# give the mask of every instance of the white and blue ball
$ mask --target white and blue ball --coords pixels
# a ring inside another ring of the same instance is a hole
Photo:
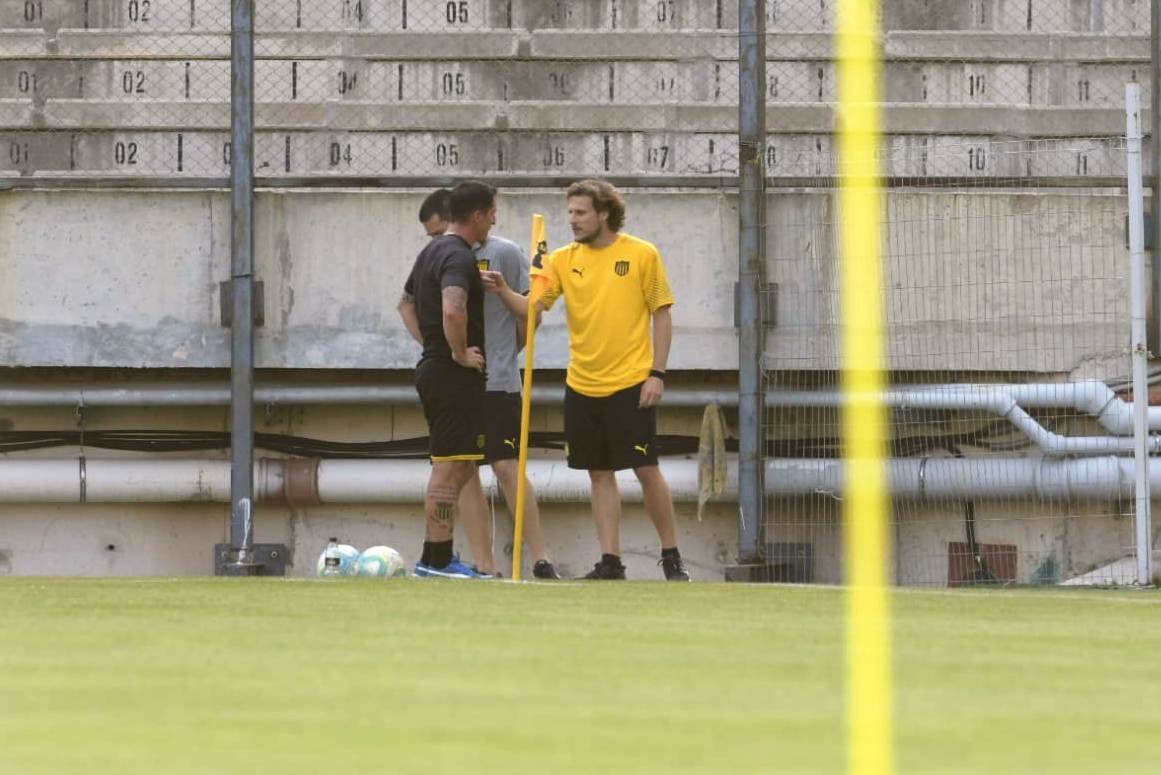
[[[372,546],[363,551],[358,560],[357,571],[359,576],[374,577],[405,577],[407,573],[406,566],[402,557],[395,549],[387,546]]]
[[[357,574],[360,555],[359,551],[354,547],[349,545],[341,544],[338,548],[340,560],[339,575],[344,576],[353,576]],[[325,549],[319,556],[317,563],[317,576],[324,576],[326,553]]]

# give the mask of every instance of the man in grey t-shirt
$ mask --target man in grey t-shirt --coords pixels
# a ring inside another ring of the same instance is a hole
[[[525,342],[525,323],[514,316],[495,294],[485,294],[485,361],[487,365],[487,380],[484,404],[485,460],[493,469],[510,509],[514,514],[517,488],[522,383],[517,357]],[[486,502],[478,473],[463,487],[458,505],[478,570],[488,576],[495,572]],[[475,247],[479,270],[501,272],[509,287],[526,294],[529,288],[529,263],[520,247],[510,240],[490,235],[484,243]],[[541,579],[560,579],[548,557],[537,501],[530,482],[526,482],[524,538],[534,562],[533,575]],[[443,191],[436,191],[426,199],[420,211],[420,219],[430,237],[443,233],[450,216],[442,211]]]

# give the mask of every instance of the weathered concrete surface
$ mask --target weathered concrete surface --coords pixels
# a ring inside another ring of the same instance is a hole
[[[212,545],[227,540],[228,510],[223,504],[6,504],[0,507],[0,575],[203,575],[212,572]],[[980,543],[1016,545],[1017,579],[1021,583],[1063,580],[1123,556],[1134,543],[1130,503],[1117,501],[1036,502],[987,500],[976,503],[976,533]],[[402,505],[323,506],[294,510],[268,504],[257,506],[256,541],[287,543],[294,551],[293,575],[312,575],[316,556],[329,536],[336,535],[360,548],[381,542],[397,547],[413,563],[422,537],[422,502]],[[410,406],[278,407],[256,413],[257,431],[345,441],[408,439],[427,434],[419,406]],[[893,522],[896,582],[906,585],[947,583],[948,543],[965,541],[963,501],[897,502]],[[810,543],[814,550],[814,581],[837,584],[841,579],[841,501],[821,496],[770,499],[766,540],[770,543]],[[697,521],[695,504],[678,504],[679,542],[699,579],[719,580],[724,566],[734,561],[736,542],[736,505],[712,502],[703,521]],[[84,417],[87,430],[142,428],[224,431],[229,425],[225,408],[164,407],[151,409],[89,408]],[[587,502],[545,507],[546,533],[552,555],[568,574],[583,574],[599,553]],[[638,505],[626,505],[622,531],[623,551],[632,578],[658,578],[656,533]],[[70,408],[0,410],[0,428],[16,430],[64,430],[76,427],[77,417]],[[794,415],[772,417],[778,440],[805,439],[834,434],[838,417],[832,414]],[[659,433],[696,435],[700,424],[700,411],[665,409],[659,419]],[[496,557],[503,566],[511,539],[510,519],[501,495],[493,493]],[[979,425],[979,419],[954,424],[942,415],[923,422],[912,416],[909,433],[963,432]],[[530,426],[537,431],[561,431],[560,408],[536,408]],[[78,454],[76,447],[23,452],[11,458],[59,458]],[[133,453],[88,448],[87,457],[130,458]],[[1060,427],[1063,433],[1093,433],[1092,423],[1077,422]],[[466,558],[471,555],[461,532],[455,540]],[[736,435],[735,416],[729,412],[730,435]],[[197,453],[203,457],[224,457],[220,451]],[[560,455],[538,450],[537,456]]]
[[[1091,361],[1119,361],[1118,374],[1127,373],[1128,309],[1128,256],[1124,244],[1125,200],[1119,193],[965,193],[892,193],[889,198],[884,230],[885,282],[882,303],[887,318],[890,368],[921,371],[976,371],[1073,372]],[[774,369],[838,368],[839,364],[839,318],[836,199],[829,195],[774,196],[768,216],[767,264],[770,280],[778,284],[777,326],[767,337],[767,366]]]
[[[1123,243],[1124,198],[1117,193],[894,193],[884,243],[889,287],[883,298],[889,321],[892,367],[917,370],[1072,372],[1090,362],[1123,359],[1128,327],[1127,255]],[[0,197],[0,252],[8,258],[0,269],[0,366],[225,367],[228,354],[226,331],[219,324],[218,283],[228,277],[228,221],[225,196],[215,193],[10,192]],[[269,368],[411,368],[418,353],[393,310],[405,278],[424,239],[415,217],[421,193],[297,191],[259,195],[257,210],[257,273],[266,286],[265,326],[258,331],[258,365]],[[627,231],[655,240],[664,255],[677,298],[675,344],[669,366],[683,370],[732,370],[737,364],[732,312],[736,258],[736,199],[731,193],[630,192]],[[829,369],[837,366],[837,269],[834,200],[829,193],[777,193],[769,198],[768,277],[779,286],[775,327],[768,336],[768,366],[777,369]],[[570,239],[559,192],[521,191],[501,195],[499,232],[525,244],[532,212],[547,214],[550,246]],[[537,368],[563,368],[568,360],[563,310],[553,310],[538,341]]]
[[[220,504],[6,504],[0,507],[0,575],[204,575],[212,572],[214,544],[228,539],[228,508]],[[313,576],[315,559],[329,536],[335,535],[361,548],[382,542],[400,549],[411,564],[416,560],[423,533],[423,504],[418,501],[410,505],[332,506],[292,509],[259,503],[256,513],[256,541],[287,543],[294,551],[293,575]],[[394,440],[427,435],[427,430],[418,405],[390,407],[280,407],[256,414],[256,431],[347,441]],[[696,520],[694,504],[678,505],[680,545],[700,579],[719,580],[736,542],[735,507],[730,503],[712,503],[703,522]],[[582,575],[600,554],[587,502],[545,507],[545,527],[551,553],[565,573]],[[229,426],[224,408],[165,408],[147,409],[89,409],[85,416],[87,430],[136,428],[224,430]],[[622,535],[626,563],[633,578],[660,578],[656,533],[639,505],[626,505]],[[77,420],[71,409],[0,410],[0,428],[19,430],[74,428]],[[490,492],[496,528],[495,555],[502,568],[510,562],[511,521],[501,494]],[[696,434],[701,420],[696,409],[665,412],[658,426],[661,433]],[[535,430],[561,430],[560,409],[537,409],[530,425]],[[76,456],[77,448],[59,448],[20,453],[19,458]],[[88,457],[130,458],[135,454],[89,448]],[[471,554],[461,528],[457,528],[457,547],[467,559]],[[198,453],[205,457],[224,456],[222,451]]]
[[[218,282],[228,278],[229,225],[226,196],[216,193],[12,193],[0,196],[0,253],[9,258],[0,269],[0,365],[40,366],[225,367],[228,361],[227,331],[219,326]],[[410,368],[419,352],[399,323],[395,309],[405,278],[425,238],[415,216],[424,191],[347,193],[311,191],[259,195],[256,214],[257,275],[266,285],[265,326],[257,331],[258,366],[274,368]],[[627,230],[657,242],[667,263],[678,302],[675,312],[677,343],[670,364],[675,369],[732,369],[737,365],[731,312],[736,222],[731,198],[722,193],[631,194]],[[548,215],[550,246],[571,240],[559,192],[518,192],[501,196],[499,232],[527,244],[533,210]],[[554,310],[539,341],[537,367],[560,368],[567,364],[563,311]]]

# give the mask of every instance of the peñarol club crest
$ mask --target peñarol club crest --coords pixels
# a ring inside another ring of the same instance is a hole
[[[533,258],[531,264],[534,268],[543,269],[543,259],[547,252],[547,242],[543,240],[538,242],[536,248],[536,253]]]
[[[619,276],[626,276],[630,267],[630,261],[616,261],[614,268],[615,273]]]

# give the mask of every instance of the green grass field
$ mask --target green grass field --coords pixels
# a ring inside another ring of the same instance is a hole
[[[0,773],[306,773],[359,771],[373,773],[839,773],[843,771],[842,592],[833,588],[646,583],[566,585],[399,581],[79,580],[12,579],[0,582]],[[1161,595],[1155,592],[1063,591],[904,592],[894,595],[899,773],[1155,773],[1161,771]]]

